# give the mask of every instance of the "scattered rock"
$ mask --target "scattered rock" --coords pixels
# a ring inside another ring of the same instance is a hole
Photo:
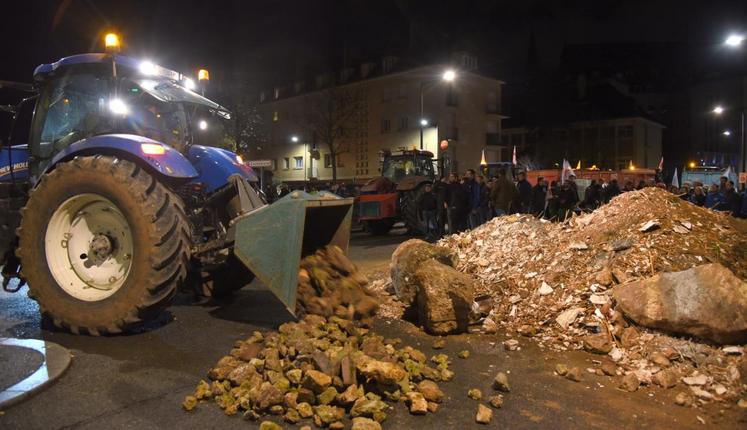
[[[653,363],[660,367],[665,368],[671,366],[671,362],[670,361],[663,353],[659,352],[654,352],[649,356],[649,360]]]
[[[705,400],[712,400],[714,396],[710,393],[697,386],[690,386],[690,388],[693,394],[694,395],[699,398]]]
[[[688,407],[692,405],[693,401],[692,397],[688,394],[684,392],[681,392],[676,395],[675,400],[675,404],[682,406]]]
[[[492,407],[497,408],[501,408],[503,405],[504,400],[502,395],[493,395],[489,397],[489,402]]]
[[[617,373],[617,367],[614,363],[606,362],[602,364],[601,369],[602,373],[608,376],[615,376]]]
[[[736,277],[730,270],[718,263],[710,263],[683,271],[662,273],[650,278],[614,288],[613,294],[620,310],[628,317],[640,325],[675,333],[692,335],[719,343],[747,343],[747,283]]]
[[[747,399],[743,398],[737,402],[738,407],[742,409],[747,409]]]
[[[412,391],[407,394],[407,402],[409,405],[409,410],[411,414],[416,415],[422,415],[427,413],[428,409],[428,404],[426,400],[422,394],[416,391]]]
[[[584,313],[584,308],[573,308],[562,312],[556,319],[556,323],[564,330],[567,330],[570,325],[574,322],[579,315]]]
[[[648,232],[653,231],[659,228],[660,226],[659,222],[656,220],[650,220],[645,223],[640,227],[639,231],[644,232]]]
[[[196,397],[189,395],[191,396],[186,396],[182,404],[183,409],[187,411],[192,411],[197,405],[198,401]]]
[[[555,371],[558,375],[563,376],[565,376],[568,372],[568,368],[565,364],[559,363],[555,365]]]
[[[476,388],[471,388],[473,389],[468,390],[467,396],[472,399],[475,400],[479,400],[483,397],[482,396],[481,390],[480,390]]]
[[[440,403],[444,397],[444,392],[440,389],[436,383],[430,380],[422,380],[417,386],[417,391],[421,393],[426,400],[430,402]]]
[[[471,277],[458,271],[452,267],[431,259],[422,263],[419,268],[412,276],[412,283],[417,289],[416,299],[419,322],[431,334],[442,335],[466,332],[468,327],[471,305],[474,299],[474,282]]]
[[[637,329],[633,327],[628,327],[623,330],[620,340],[621,344],[624,348],[630,348],[634,346],[638,343],[639,333]]]
[[[491,409],[486,406],[482,404],[478,404],[478,406],[475,419],[477,423],[484,424],[489,424],[492,418],[493,413]]]
[[[573,242],[575,243],[571,243],[571,245],[569,247],[570,250],[587,250],[590,248],[589,247],[586,243],[582,242]]]
[[[608,354],[612,349],[612,344],[608,336],[603,333],[590,335],[585,336],[583,340],[584,349],[590,352],[598,354]]]
[[[510,392],[510,387],[507,375],[503,372],[499,372],[495,377],[493,382],[493,386],[496,390],[506,392]]]
[[[683,383],[689,386],[700,386],[704,385],[709,381],[706,375],[696,373],[690,376],[682,378]]]
[[[394,385],[396,384],[407,376],[407,372],[399,365],[395,363],[376,360],[368,358],[357,365],[357,369],[362,375],[368,379],[373,380],[386,385]]]
[[[611,271],[607,266],[605,268],[598,272],[595,276],[594,280],[600,285],[607,287],[613,284],[614,282],[613,276]]]
[[[458,357],[462,359],[466,359],[469,358],[470,354],[470,351],[466,350],[461,350],[457,355]]]
[[[445,339],[441,338],[436,340],[435,340],[432,345],[432,348],[435,349],[443,349],[445,346]]]
[[[353,417],[351,430],[381,430],[382,428],[380,424],[376,421],[369,418],[363,417],[358,417],[354,418]]]
[[[580,368],[576,367],[572,367],[574,368],[569,369],[565,375],[566,378],[572,381],[576,382],[580,382],[583,378],[583,374]]]
[[[296,409],[301,417],[304,418],[309,418],[313,416],[314,412],[312,407],[309,403],[303,402],[297,405]]]
[[[677,385],[679,378],[676,372],[673,370],[666,369],[668,370],[663,370],[654,375],[653,380],[655,384],[664,388],[671,388]]]
[[[270,421],[264,421],[259,425],[259,430],[282,430],[282,426],[274,422]]]
[[[316,394],[320,394],[329,387],[332,383],[332,378],[328,375],[322,372],[315,370],[307,370],[304,378],[302,383],[303,387],[304,387],[312,391]]]
[[[513,339],[509,339],[505,341],[504,340],[503,345],[505,350],[509,351],[513,351],[517,350],[519,346],[519,342],[517,340]]]
[[[553,293],[553,288],[545,282],[543,281],[539,289],[538,290],[538,294],[541,296],[545,296]]]
[[[630,392],[634,392],[639,388],[640,382],[638,378],[635,373],[631,372],[624,376],[621,383],[619,387],[623,390]]]

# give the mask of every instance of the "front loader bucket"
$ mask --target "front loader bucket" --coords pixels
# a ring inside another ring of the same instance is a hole
[[[288,310],[295,315],[297,282],[300,260],[304,257],[329,244],[339,246],[346,254],[350,235],[353,198],[341,198],[331,193],[323,192],[313,195],[300,191],[296,191],[270,205],[264,206],[234,220],[235,235],[234,240],[234,254],[266,286],[283,302]]]

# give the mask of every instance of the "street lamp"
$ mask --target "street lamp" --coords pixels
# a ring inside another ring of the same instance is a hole
[[[720,105],[718,105],[714,107],[712,111],[714,114],[719,115],[723,113],[724,112],[724,108]]]
[[[728,46],[734,48],[741,46],[742,42],[745,40],[745,36],[740,34],[731,34],[725,39],[724,43]]]
[[[729,130],[724,130],[722,133],[723,135],[729,137],[727,136],[731,136],[731,131]]]
[[[298,136],[294,135],[292,136],[291,137],[291,141],[295,143],[297,143],[299,140]]]
[[[425,119],[424,112],[424,93],[426,86],[426,84],[435,82],[433,81],[421,81],[420,86],[420,126],[420,150],[424,150],[423,133],[423,127],[427,126],[429,122]],[[452,69],[446,69],[441,76],[441,80],[445,82],[449,83],[453,82],[456,78],[456,72]]]
[[[747,150],[747,141],[745,133],[745,107],[744,105],[739,109],[740,115],[740,140],[739,161],[738,165],[740,172],[747,171],[747,159],[745,158]],[[720,115],[725,112],[725,108],[720,105],[716,105],[712,111],[715,115]],[[721,133],[725,136],[731,136],[731,130],[726,130]]]

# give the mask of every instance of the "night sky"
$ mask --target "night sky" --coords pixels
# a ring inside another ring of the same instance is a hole
[[[534,35],[541,65],[549,68],[557,64],[564,45],[570,43],[629,42],[670,42],[693,47],[693,52],[719,55],[716,47],[729,31],[747,31],[747,1],[603,1],[501,1],[345,0],[281,1],[277,0],[225,1],[171,1],[49,0],[4,3],[0,39],[2,46],[2,65],[0,79],[29,81],[35,65],[77,53],[100,50],[101,36],[107,29],[120,32],[127,44],[124,51],[184,72],[195,71],[199,66],[210,69],[213,80],[223,85],[237,85],[243,88],[259,88],[346,64],[354,65],[364,60],[378,61],[383,55],[391,54],[420,61],[436,61],[447,57],[450,51],[465,50],[479,54],[483,70],[508,81],[524,71],[530,37]]]

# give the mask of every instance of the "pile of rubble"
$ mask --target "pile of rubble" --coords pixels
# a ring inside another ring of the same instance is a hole
[[[398,339],[386,340],[369,332],[362,324],[334,316],[328,318],[310,314],[298,322],[285,323],[275,332],[266,333],[254,332],[248,339],[237,341],[229,355],[222,357],[208,375],[211,382],[200,381],[193,395],[187,397],[182,406],[187,410],[192,410],[202,401],[213,401],[228,415],[242,414],[247,420],[257,420],[264,414],[280,415],[286,422],[294,424],[309,418],[317,427],[343,428],[346,415],[358,422],[360,428],[378,428],[376,423],[384,421],[391,407],[386,401],[404,401],[412,414],[419,415],[437,411],[444,396],[437,383],[451,380],[455,374],[449,369],[450,359],[446,354],[437,354],[429,358],[420,350],[407,346],[402,347]]]
[[[624,374],[635,372],[640,383],[650,383],[659,371],[672,366],[678,368],[674,378],[691,376],[695,367],[708,376],[704,384],[699,386],[701,398],[734,396],[746,390],[747,366],[742,347],[708,346],[714,343],[746,343],[747,339],[747,237],[747,222],[695,206],[657,188],[648,188],[635,192],[624,193],[596,211],[556,224],[521,215],[499,217],[474,230],[443,238],[438,244],[456,253],[456,269],[471,275],[477,282],[474,293],[490,299],[474,305],[489,310],[482,323],[483,331],[494,332],[502,327],[505,331],[535,338],[540,345],[556,350],[581,349],[608,355]],[[696,343],[629,325],[631,321],[650,328],[705,339],[710,343]]]
[[[306,257],[301,261],[298,279],[297,302],[296,311],[299,315],[310,314],[320,315],[326,317],[335,316],[350,320],[356,319],[367,322],[375,315],[378,308],[378,301],[366,287],[368,280],[346,256],[338,246],[327,246]]]

